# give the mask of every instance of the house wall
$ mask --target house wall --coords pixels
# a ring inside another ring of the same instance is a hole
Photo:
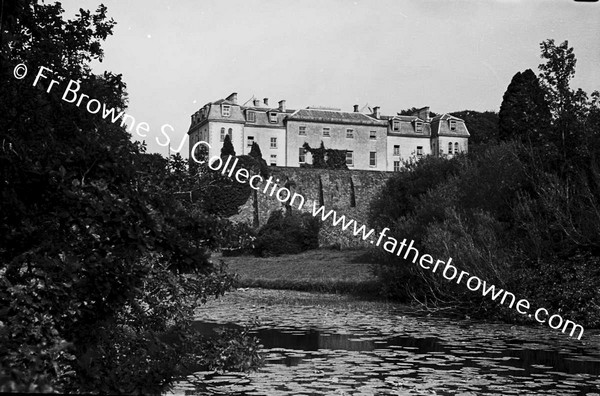
[[[306,142],[313,148],[318,148],[322,140],[326,148],[353,151],[354,166],[348,168],[355,169],[384,171],[387,169],[386,142],[387,128],[381,126],[323,123],[296,121],[287,121],[287,167],[299,167],[299,149]],[[370,166],[370,152],[376,152],[376,166]],[[355,138],[346,138],[346,129],[353,129]],[[323,127],[330,128],[330,137],[323,137]],[[299,134],[299,126],[306,126],[306,136]],[[377,140],[370,140],[370,131],[376,131]],[[311,163],[312,159],[307,154],[307,162]]]
[[[412,159],[417,159],[417,147],[423,147],[423,156],[431,154],[431,140],[429,136],[418,137],[400,136],[395,136],[389,135],[387,138],[387,149],[388,165],[386,170],[390,171],[394,171],[394,161],[398,161],[403,162]],[[400,145],[400,155],[395,157],[394,153],[394,145]]]
[[[243,134],[244,146],[243,154],[249,154],[251,147],[247,146],[248,137],[250,136],[254,137],[254,140],[260,147],[263,159],[270,165],[270,155],[277,155],[277,166],[285,166],[286,144],[286,136],[285,129],[281,128],[274,128],[260,127],[245,125]],[[277,138],[277,148],[273,150],[270,146],[272,136],[273,137]]]

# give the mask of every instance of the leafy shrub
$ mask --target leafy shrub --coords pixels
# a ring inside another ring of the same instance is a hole
[[[318,236],[320,225],[320,221],[308,213],[300,213],[288,211],[287,214],[280,210],[272,212],[266,224],[259,230],[255,244],[255,254],[261,256],[273,254],[295,254],[304,251],[318,248]]]
[[[256,238],[256,233],[254,229],[247,224],[242,222],[235,223],[227,221],[225,226],[220,229],[220,238],[219,245],[224,256],[229,256],[240,255],[252,252],[254,248],[254,242]]]

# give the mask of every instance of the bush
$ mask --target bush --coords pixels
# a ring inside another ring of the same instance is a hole
[[[225,225],[219,230],[219,246],[224,256],[235,256],[249,253],[254,250],[254,244],[256,237],[256,231],[246,223],[241,222],[237,223],[226,221]]]
[[[295,254],[304,251],[318,248],[318,236],[320,225],[320,221],[308,213],[299,214],[290,212],[284,213],[280,209],[272,213],[269,218],[267,223],[259,230],[255,244],[255,254],[259,256],[285,254]]]

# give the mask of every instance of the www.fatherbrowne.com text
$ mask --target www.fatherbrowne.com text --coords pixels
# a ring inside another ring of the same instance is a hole
[[[501,305],[507,303],[509,308],[515,308],[519,314],[533,318],[540,323],[546,323],[553,329],[559,329],[564,333],[570,330],[569,335],[580,340],[584,332],[584,328],[572,321],[563,319],[560,315],[556,314],[549,316],[549,311],[544,308],[539,308],[533,312],[528,300],[524,299],[517,300],[515,294],[490,284],[476,276],[460,270],[452,264],[451,256],[447,261],[435,260],[430,254],[420,254],[418,249],[414,247],[414,240],[408,241],[406,237],[401,241],[385,234],[391,229],[386,227],[378,233],[373,229],[368,230],[364,224],[360,226],[354,219],[347,219],[344,215],[340,216],[333,210],[326,211],[325,207],[313,201],[312,212],[313,217],[320,217],[323,222],[330,218],[333,225],[352,232],[354,236],[360,237],[376,246],[381,246],[387,252],[411,261],[426,270],[430,270],[434,273],[441,273],[443,277],[449,281],[454,281],[458,284],[464,284],[471,292],[480,292],[484,297],[488,296],[494,301],[498,301]],[[226,160],[215,155],[208,162],[208,167],[215,171],[219,171],[240,183],[249,183],[250,187],[267,195],[275,198],[282,203],[302,209],[305,204],[305,197],[277,184],[279,180],[274,181],[272,176],[265,180],[261,175],[251,175],[249,171],[242,167],[236,168],[238,159],[228,155]],[[207,163],[197,159],[194,154],[197,147],[204,145],[211,149],[210,143],[202,141],[196,143],[191,151],[193,160],[201,164]]]

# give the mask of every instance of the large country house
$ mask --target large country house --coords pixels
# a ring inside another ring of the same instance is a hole
[[[279,101],[277,107],[270,106],[267,97],[262,101],[255,99],[248,104],[238,105],[236,92],[227,97],[205,105],[191,116],[191,124],[188,134],[190,138],[190,160],[192,147],[201,140],[210,143],[209,156],[219,155],[226,134],[230,135],[236,154],[248,154],[253,143],[258,142],[265,160],[272,166],[295,167],[311,163],[311,156],[302,148],[305,142],[316,149],[323,141],[325,148],[347,150],[346,161],[349,169],[385,171],[398,171],[403,162],[428,155],[441,156],[450,156],[467,151],[469,133],[463,120],[448,114],[444,114],[431,118],[428,106],[411,115],[381,115],[379,107],[375,107],[367,114],[359,111],[359,106],[355,105],[352,112],[346,112],[336,109],[313,107],[296,110],[287,109],[285,100]]]

